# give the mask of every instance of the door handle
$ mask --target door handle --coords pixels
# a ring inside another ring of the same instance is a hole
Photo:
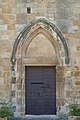
[[[48,86],[44,87],[47,88],[51,88]]]
[[[51,88],[48,86],[42,86],[41,88],[45,89],[46,88]]]
[[[40,96],[40,93],[38,91],[38,96]]]

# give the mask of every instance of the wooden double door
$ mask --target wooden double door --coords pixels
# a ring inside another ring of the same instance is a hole
[[[41,115],[43,114],[45,115],[56,114],[56,67],[25,67],[25,114],[37,115]]]

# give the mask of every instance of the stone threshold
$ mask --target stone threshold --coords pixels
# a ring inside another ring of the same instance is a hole
[[[14,117],[7,119],[10,120],[68,120],[68,116],[65,115],[67,114],[62,114],[58,115],[26,115],[23,117]]]

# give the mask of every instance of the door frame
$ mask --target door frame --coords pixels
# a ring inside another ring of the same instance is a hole
[[[64,73],[65,71],[67,74],[67,70],[64,70],[64,67],[71,65],[70,52],[69,46],[68,43],[65,38],[61,31],[52,23],[47,20],[43,18],[39,18],[39,19],[34,20],[25,27],[20,33],[17,37],[14,43],[13,49],[12,52],[11,60],[11,64],[12,80],[15,81],[15,86],[13,82],[11,85],[11,91],[13,91],[14,90],[16,94],[15,97],[12,97],[12,95],[10,100],[11,100],[13,104],[13,100],[14,101],[14,105],[16,108],[16,112],[14,112],[15,116],[25,116],[25,86],[25,66],[41,66],[40,62],[39,64],[36,64],[37,62],[30,64],[30,62],[26,62],[26,60],[23,60],[25,57],[26,56],[21,53],[23,53],[27,52],[25,51],[28,46],[30,41],[33,40],[33,39],[37,34],[42,33],[48,37],[50,41],[55,49],[55,50],[57,57],[56,57],[58,62],[57,63],[55,59],[53,64],[43,64],[42,66],[51,66],[55,65],[57,66],[56,69],[56,106],[60,108],[63,104],[65,97],[64,90],[65,90]],[[58,108],[57,111],[59,111]],[[54,44],[55,42],[55,46]],[[58,46],[59,45],[61,46]],[[61,73],[63,74],[60,74]]]
[[[29,67],[55,67],[55,81],[56,79],[56,65],[46,64],[47,65],[40,64],[42,65],[37,64],[39,65],[25,65],[25,80],[24,81],[26,82],[26,68]],[[26,101],[26,93],[25,94],[25,115],[27,115],[26,110],[27,112],[26,108],[27,110],[26,104],[27,106]],[[56,103],[56,89],[55,91],[55,105]],[[26,91],[26,89],[25,87],[25,93]],[[24,84],[26,85],[28,83]],[[55,84],[56,86],[56,81]],[[56,107],[55,110],[56,112]]]

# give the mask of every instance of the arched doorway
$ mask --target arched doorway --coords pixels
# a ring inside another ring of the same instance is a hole
[[[44,19],[39,19],[35,21],[34,21],[29,25],[20,33],[15,42],[12,55],[12,59],[11,57],[13,71],[15,75],[16,76],[12,78],[16,78],[16,91],[17,95],[16,99],[17,109],[17,113],[19,114],[56,114],[56,108],[58,105],[58,101],[61,99],[63,102],[64,94],[64,83],[62,84],[61,85],[59,80],[58,82],[58,77],[62,77],[62,75],[60,76],[61,75],[58,76],[60,69],[58,72],[57,67],[60,66],[69,65],[70,63],[68,47],[67,43],[65,39],[59,29],[53,24]],[[36,108],[35,106],[36,103]]]
[[[44,114],[56,114],[56,69],[55,65],[57,64],[57,59],[54,48],[52,44],[49,39],[49,35],[47,38],[48,32],[47,35],[45,34],[44,35],[44,30],[42,28],[38,28],[39,32],[37,35],[35,31],[31,37],[32,37],[31,40],[29,39],[31,38],[27,39],[30,41],[29,43],[26,49],[24,49],[25,55],[22,55],[25,57],[22,57],[24,63],[26,67],[25,68],[25,113],[28,114],[39,114],[37,115]],[[46,33],[46,30],[45,32]]]

